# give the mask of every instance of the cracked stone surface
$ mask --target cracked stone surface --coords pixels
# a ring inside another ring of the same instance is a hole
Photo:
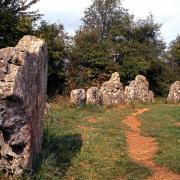
[[[128,104],[134,101],[139,101],[145,103],[145,102],[149,102],[150,103],[155,101],[153,92],[149,90],[149,83],[146,78],[145,76],[140,75],[136,76],[135,80],[130,82],[129,86],[125,86],[125,90],[123,84],[121,83],[119,73],[115,72],[111,76],[110,80],[103,83],[101,87],[92,87],[87,90],[87,94],[84,89],[76,89],[72,91],[71,92],[71,103],[75,105],[78,105],[86,102],[86,104],[97,105],[111,106],[114,105],[121,105]]]
[[[120,77],[118,73],[116,72],[112,74],[110,80],[103,83],[101,88],[100,90],[102,94],[102,104],[106,106],[109,106],[119,104],[125,104],[126,102],[126,97],[124,92],[123,85],[120,81]]]
[[[139,101],[144,103],[147,102],[154,102],[154,94],[153,92],[149,90],[149,83],[146,78],[145,76],[139,75],[137,76],[136,76],[135,80],[130,82],[129,86],[126,86],[125,89],[125,93],[127,97],[127,101],[130,102],[135,101]]]
[[[94,105],[98,105],[102,104],[102,95],[100,89],[101,88],[96,87],[92,87],[87,90],[87,95],[86,104]]]
[[[86,99],[86,91],[83,89],[76,89],[71,91],[70,100],[71,104],[75,105],[79,105],[83,103],[85,103]]]
[[[33,36],[26,36],[21,39],[16,47],[0,49],[0,171],[3,176],[20,176],[25,168],[31,168],[34,156],[41,151],[42,139],[43,132],[42,131],[42,121],[46,100],[47,78],[47,46],[44,41]]]
[[[168,99],[167,97],[168,102],[172,102],[175,103],[180,102],[180,81],[177,81],[171,85],[169,92]]]

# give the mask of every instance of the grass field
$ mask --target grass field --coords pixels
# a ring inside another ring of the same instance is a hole
[[[101,107],[87,107],[71,108],[67,106],[51,105],[52,109],[51,110],[46,118],[44,133],[44,138],[43,151],[39,156],[35,168],[34,179],[80,179],[84,180],[109,179],[118,179],[141,180],[151,174],[150,170],[132,161],[127,151],[124,133],[125,128],[122,123],[122,119],[132,111],[131,109],[121,109],[117,108],[109,109],[104,109]]]
[[[59,179],[96,180],[117,179],[138,180],[142,180],[151,175],[152,171],[143,166],[132,161],[127,151],[127,147],[124,133],[127,127],[122,124],[122,119],[130,113],[134,111],[134,109],[119,107],[108,109],[100,107],[89,107],[83,106],[75,108],[60,104],[51,104],[51,109],[45,119],[44,128],[44,140],[42,153],[38,157],[31,178],[34,179],[50,179],[54,180]],[[142,121],[142,131],[145,136],[153,136],[159,144],[160,151],[155,158],[155,162],[161,165],[166,166],[173,170],[173,171],[180,172],[180,127],[178,127],[176,122],[180,121],[180,106],[168,105],[159,102],[153,105],[136,105],[137,108],[145,107],[151,110],[140,117]]]
[[[180,120],[180,106],[164,104],[165,103],[158,103],[154,105],[149,105],[150,111],[143,114],[140,118],[142,121],[142,128],[141,128],[144,135],[154,137],[158,143],[159,145],[160,150],[158,154],[156,155],[155,160],[156,163],[162,166],[165,166],[178,173],[180,173]]]

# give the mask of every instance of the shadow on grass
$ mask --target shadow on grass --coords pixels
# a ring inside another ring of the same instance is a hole
[[[79,153],[83,144],[82,138],[80,134],[76,134],[68,135],[63,136],[49,135],[45,133],[44,135],[44,139],[42,151],[36,158],[34,165],[34,169],[33,178],[35,179],[39,178],[52,177],[56,177],[61,178],[65,176],[66,172],[70,166],[71,164],[72,159]],[[45,177],[44,176],[45,173]]]

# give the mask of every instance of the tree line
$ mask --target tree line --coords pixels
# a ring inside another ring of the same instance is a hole
[[[121,81],[126,85],[139,74],[145,75],[150,83],[150,88],[154,91],[157,96],[166,96],[171,83],[180,79],[180,35],[167,46],[161,36],[161,25],[155,22],[153,15],[149,14],[148,18],[135,20],[134,16],[127,11],[122,5],[120,0],[93,0],[91,5],[86,9],[82,18],[82,24],[76,32],[74,36],[69,36],[64,28],[63,24],[49,23],[43,20],[41,14],[37,11],[32,12],[28,11],[31,6],[40,0],[0,0],[0,48],[16,45],[20,38],[27,34],[34,35],[43,39],[47,42],[49,50],[48,90],[49,97],[60,94],[67,95],[73,88],[87,88],[91,86],[98,86],[103,82],[107,80],[114,71],[120,72]]]

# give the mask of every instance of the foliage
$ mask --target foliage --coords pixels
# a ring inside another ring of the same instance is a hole
[[[170,43],[169,52],[168,50],[169,56],[169,58],[171,63],[180,67],[180,36],[178,35],[175,40],[174,40]]]
[[[72,50],[73,60],[72,58],[71,65],[72,65],[69,73],[72,78],[72,82],[70,84],[74,81],[75,85],[73,85],[77,88],[78,87],[82,87],[87,88],[91,85],[98,85],[102,82],[108,79],[110,74],[113,72],[118,70],[118,64],[114,62],[111,53],[109,45],[107,41],[101,41],[101,43],[98,39],[98,34],[95,32],[90,31],[86,30],[88,31],[81,31],[77,32],[77,34],[74,39],[75,43],[74,47]]]
[[[128,14],[126,9],[122,8],[120,0],[94,0],[92,4],[89,8],[87,8],[82,19],[83,21],[83,29],[88,29],[92,31],[96,31],[98,32],[99,40],[102,41],[103,39],[107,39],[111,30],[113,26],[122,25],[124,25],[124,22],[128,19],[129,21],[129,14]]]
[[[180,36],[178,35],[175,40],[173,40],[170,44],[170,45],[166,54],[167,56],[168,63],[171,67],[172,71],[174,74],[174,81],[179,80],[180,80]]]
[[[93,85],[97,86],[104,81],[107,80],[112,72],[116,71],[120,73],[122,82],[125,84],[134,79],[136,75],[141,74],[145,75],[151,83],[153,83],[152,89],[159,95],[162,89],[157,77],[160,78],[163,76],[164,65],[165,65],[163,57],[164,57],[165,44],[160,37],[160,25],[154,22],[154,17],[150,14],[146,19],[135,21],[132,15],[129,14],[127,10],[122,7],[120,0],[94,0],[91,6],[86,10],[83,19],[82,17],[83,25],[76,33],[74,41],[73,58],[74,63],[72,66],[73,69],[78,69],[77,71],[72,73],[71,75],[76,77],[72,79],[74,80],[78,79],[74,86],[78,87],[80,86],[86,88]]]
[[[101,1],[94,1],[92,5],[86,10],[83,19],[83,25],[76,33],[74,40],[74,48],[72,49],[73,59],[73,64],[72,69],[77,69],[81,71],[72,72],[72,76],[75,76],[74,81],[75,86],[78,87],[80,83],[80,85],[86,88],[92,85],[96,85],[97,86],[101,83],[109,78],[111,73],[119,70],[119,64],[115,62],[114,52],[113,52],[111,40],[109,38],[110,32],[112,28],[113,24],[117,23],[119,24],[123,24],[123,22],[129,18],[129,17],[125,9],[120,6],[120,1],[116,0],[109,0],[105,1],[99,0]]]
[[[155,66],[154,65],[160,66],[165,46],[163,42],[159,37],[160,26],[154,22],[152,15],[149,15],[147,19],[141,20],[137,20],[139,21],[132,23],[134,24],[129,33],[124,37],[122,42],[117,42],[117,47],[119,47],[118,51],[122,58],[121,59],[121,66],[120,71],[122,75],[122,80],[126,83],[134,78],[136,75],[141,74],[146,75],[149,80],[150,81],[154,81],[150,78],[154,78],[152,76],[148,76],[148,73],[152,73],[151,72]]]
[[[42,21],[35,33],[37,36],[45,40],[48,45],[49,62],[48,77],[48,93],[50,96],[55,94],[62,93],[62,89],[64,89],[65,76],[66,70],[66,66],[67,62],[66,61],[68,56],[67,51],[67,47],[66,42],[69,38],[65,32],[64,29],[63,25],[59,24],[49,24],[45,21]]]
[[[8,46],[15,46],[19,39],[23,36],[27,34],[32,34],[33,26],[33,24],[38,18],[39,20],[40,16],[37,11],[35,12],[28,12],[27,10],[34,4],[38,2],[38,0],[29,0],[31,1],[25,0],[1,0],[0,3],[0,20],[1,18],[0,25],[0,48],[2,48]]]

